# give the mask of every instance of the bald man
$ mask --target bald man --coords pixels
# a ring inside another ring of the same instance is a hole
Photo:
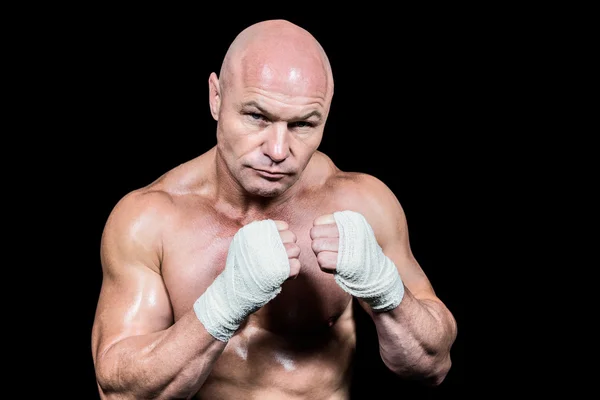
[[[240,33],[229,48],[219,72],[208,77],[210,111],[216,122],[217,143],[211,150],[167,172],[150,185],[126,194],[115,206],[106,223],[101,242],[102,283],[92,335],[92,350],[99,392],[102,398],[159,399],[348,399],[356,339],[352,300],[359,302],[375,325],[383,364],[399,376],[439,386],[451,367],[450,350],[457,332],[454,317],[437,295],[410,250],[405,214],[393,193],[380,180],[367,174],[341,171],[319,148],[334,91],[332,72],[325,52],[312,35],[288,21],[272,20],[254,24]]]

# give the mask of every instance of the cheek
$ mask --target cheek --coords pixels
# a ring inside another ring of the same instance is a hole
[[[302,161],[306,160],[307,161],[317,149],[320,144],[320,136],[316,134],[314,135],[310,135],[305,137],[297,136],[294,141],[292,146],[292,152],[294,153],[295,157]]]
[[[224,120],[221,127],[221,137],[220,139],[228,150],[235,155],[237,159],[255,150],[260,144],[258,135],[253,135],[245,124],[238,119],[229,117]]]

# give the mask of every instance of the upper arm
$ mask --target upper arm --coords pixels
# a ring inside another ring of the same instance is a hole
[[[437,299],[431,283],[419,263],[413,255],[410,244],[407,220],[403,208],[395,195],[383,182],[366,174],[362,179],[363,207],[363,214],[373,229],[378,242],[384,253],[394,262],[405,285],[417,299]]]
[[[164,330],[172,324],[173,317],[169,298],[160,271],[161,237],[164,217],[169,202],[162,193],[143,193],[133,192],[122,198],[112,211],[106,223],[101,240],[101,249],[102,283],[92,333],[92,351],[95,360],[113,344],[126,337]]]

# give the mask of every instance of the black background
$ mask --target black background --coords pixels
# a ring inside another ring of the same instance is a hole
[[[320,150],[328,154],[341,169],[371,173],[385,182],[402,202],[408,221],[412,249],[439,295],[458,320],[459,334],[452,351],[453,367],[442,386],[432,390],[401,382],[388,374],[379,360],[372,325],[363,316],[359,325],[359,346],[355,392],[357,398],[385,398],[443,398],[464,393],[467,386],[464,345],[469,335],[463,299],[468,288],[467,269],[478,260],[472,233],[468,227],[479,199],[477,171],[487,147],[500,133],[502,122],[487,119],[485,140],[479,135],[491,100],[485,93],[503,79],[495,73],[499,62],[487,50],[497,38],[486,29],[486,13],[474,20],[460,10],[375,10],[370,14],[361,9],[338,9],[326,15],[319,9],[259,11],[224,5],[242,13],[236,18],[224,10],[210,7],[194,9],[91,9],[70,10],[71,14],[46,23],[48,35],[41,33],[34,40],[40,51],[38,60],[47,67],[34,78],[43,88],[38,101],[47,105],[46,121],[59,130],[48,142],[61,149],[53,153],[57,184],[64,195],[61,204],[69,215],[71,257],[67,257],[58,279],[69,289],[61,292],[64,307],[74,311],[63,316],[70,326],[67,343],[55,347],[64,360],[68,355],[69,370],[61,382],[63,397],[97,399],[91,351],[91,328],[101,281],[99,241],[106,218],[117,201],[129,191],[148,184],[169,169],[200,154],[215,145],[215,126],[208,109],[208,75],[218,69],[228,46],[238,32],[250,24],[264,19],[285,18],[309,30],[326,49],[332,65],[336,87],[331,111]],[[65,221],[56,217],[52,228],[59,230]]]

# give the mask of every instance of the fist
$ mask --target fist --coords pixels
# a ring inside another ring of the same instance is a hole
[[[282,241],[286,250],[289,262],[290,268],[290,275],[287,279],[294,279],[299,274],[300,268],[300,263],[299,258],[300,252],[300,248],[296,242],[297,238],[293,232],[289,230],[289,225],[285,221],[281,221],[277,220],[279,221],[274,221],[276,225]]]
[[[310,235],[312,240],[312,249],[316,255],[319,266],[322,271],[329,273],[334,273],[336,270],[338,253],[339,239],[339,232],[333,214],[327,214],[316,218],[310,231]]]

